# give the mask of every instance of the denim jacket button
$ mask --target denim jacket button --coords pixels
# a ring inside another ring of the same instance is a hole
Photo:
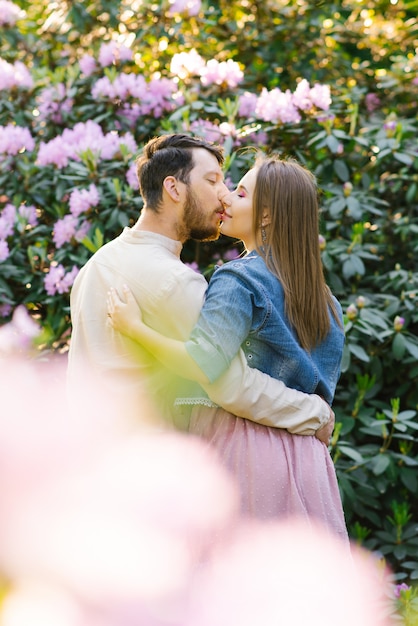
[[[245,343],[246,346],[250,346],[251,344],[251,343],[248,339]]]

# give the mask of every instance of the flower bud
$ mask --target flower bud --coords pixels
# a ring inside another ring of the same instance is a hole
[[[403,317],[397,316],[396,316],[394,320],[394,329],[396,332],[400,332],[402,329],[405,323],[405,319]]]
[[[394,137],[396,133],[397,125],[397,121],[393,120],[388,120],[388,121],[384,123],[383,127],[386,132],[386,136],[389,138]]]
[[[326,241],[323,235],[320,234],[319,237],[319,246],[321,251],[325,250],[326,246]]]
[[[346,313],[349,320],[353,320],[356,319],[358,312],[358,310],[355,304],[350,304],[347,308]]]
[[[366,300],[365,300],[364,296],[360,296],[362,295],[358,296],[356,300],[356,304],[359,309],[364,308]]]
[[[353,186],[351,182],[345,182],[343,185],[343,192],[345,197],[346,197],[350,196],[353,188]]]

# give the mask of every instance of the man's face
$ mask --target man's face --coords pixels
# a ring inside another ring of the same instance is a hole
[[[221,221],[224,210],[221,200],[228,195],[229,191],[225,184],[222,170],[215,156],[206,150],[201,148],[193,150],[194,166],[191,172],[183,212],[182,230],[184,230],[184,239],[207,240],[213,240],[219,238]]]

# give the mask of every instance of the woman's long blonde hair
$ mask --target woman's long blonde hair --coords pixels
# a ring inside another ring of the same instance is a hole
[[[265,230],[265,241],[261,240],[256,249],[264,257],[268,268],[278,277],[284,289],[286,314],[296,332],[301,346],[309,351],[321,342],[330,330],[330,320],[329,309],[340,324],[336,307],[324,277],[319,245],[319,215],[318,192],[314,175],[293,159],[281,159],[276,156],[262,157],[258,156],[255,165],[257,175],[253,200],[253,224],[255,233]],[[261,227],[264,221],[270,222],[265,228]]]

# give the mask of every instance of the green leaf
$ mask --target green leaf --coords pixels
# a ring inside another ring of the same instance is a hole
[[[409,155],[404,153],[394,152],[394,157],[399,161],[407,165],[412,165],[414,161],[412,157]]]
[[[353,196],[349,196],[346,201],[347,206],[349,214],[352,218],[357,220],[362,218],[362,211],[361,206],[358,200]]]
[[[343,352],[341,364],[341,369],[342,373],[346,372],[349,369],[351,361],[351,355],[350,350],[347,344],[345,344],[343,350]]]
[[[415,358],[418,359],[418,346],[403,335],[402,336],[404,340],[406,350]]]
[[[348,446],[340,445],[339,444],[338,448],[341,452],[359,464],[363,464],[365,461],[362,455],[356,450]]]
[[[340,148],[340,142],[335,136],[331,135],[330,135],[326,137],[326,144],[332,153],[337,154]]]
[[[372,470],[373,472],[376,476],[381,474],[385,472],[388,467],[390,463],[390,457],[385,455],[381,454],[380,455],[374,458],[372,462]]]
[[[360,360],[365,362],[369,362],[370,361],[370,357],[369,356],[363,348],[357,344],[352,343],[348,344],[348,345],[350,352]]]
[[[330,203],[329,208],[330,215],[334,218],[335,218],[339,217],[344,210],[346,206],[346,204],[345,199],[341,197],[338,197]]]
[[[392,353],[395,359],[398,360],[402,360],[403,357],[405,353],[406,347],[405,339],[401,333],[396,333],[393,340],[392,345]]]
[[[335,160],[333,166],[334,170],[338,177],[342,182],[346,182],[348,181],[350,177],[350,173],[345,161],[339,160]]]
[[[418,492],[418,482],[417,473],[416,469],[406,468],[402,468],[402,470],[400,473],[400,477],[401,481],[410,492],[414,494]]]
[[[342,270],[345,278],[349,278],[358,274],[362,276],[365,272],[365,267],[363,262],[360,257],[354,254],[351,254],[346,261],[344,261]]]

